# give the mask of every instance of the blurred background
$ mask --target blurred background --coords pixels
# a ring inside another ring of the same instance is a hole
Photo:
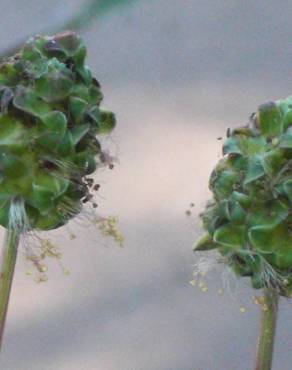
[[[62,263],[71,273],[65,277],[57,263],[49,263],[48,282],[38,284],[26,272],[28,267],[20,251],[11,297],[0,367],[7,370],[244,370],[253,368],[260,308],[253,303],[253,292],[245,280],[235,281],[226,272],[215,271],[206,277],[207,290],[189,284],[198,257],[192,253],[193,243],[202,231],[198,215],[210,196],[207,184],[210,172],[220,157],[222,141],[227,128],[244,124],[260,103],[285,97],[291,93],[291,27],[292,1],[170,0],[71,0],[67,2],[56,0],[0,0],[1,15],[0,30],[0,53],[5,56],[29,36],[38,33],[49,33],[70,28],[79,30],[88,48],[88,64],[102,85],[105,97],[104,104],[117,114],[118,126],[106,143],[119,160],[113,171],[100,171],[95,177],[101,185],[98,200],[98,213],[102,215],[118,215],[120,228],[125,238],[124,249],[102,237],[96,228],[74,222],[54,233],[54,241],[63,248]],[[287,324],[291,319],[291,304],[282,299],[275,351],[274,369],[291,370],[291,332]],[[220,292],[223,285],[231,286],[230,292]],[[73,231],[77,239],[69,239]]]

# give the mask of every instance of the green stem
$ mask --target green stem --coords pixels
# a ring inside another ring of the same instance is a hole
[[[10,230],[6,230],[5,236],[5,240],[2,252],[2,258],[0,264],[0,348],[1,348],[6,317],[9,299],[13,277],[17,254],[18,245],[19,241],[19,233],[15,231]]]
[[[260,327],[260,331],[258,339],[256,361],[256,365],[255,370],[271,370],[272,364],[273,351],[276,323],[278,307],[278,302],[279,296],[277,292],[273,290],[269,289],[264,289],[264,302],[262,305],[262,314]]]

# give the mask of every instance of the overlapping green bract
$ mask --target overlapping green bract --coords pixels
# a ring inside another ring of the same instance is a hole
[[[224,256],[227,262],[239,276],[250,276],[254,288],[272,287],[278,290],[283,296],[290,296],[292,289],[292,96],[286,99],[261,105],[256,113],[251,116],[249,124],[229,132],[223,147],[223,157],[212,172],[209,184],[210,189],[213,193],[213,199],[209,202],[201,216],[207,233],[197,243],[194,251],[202,251],[216,249]]]
[[[85,64],[86,49],[80,37],[74,33],[69,31],[50,37],[39,36],[29,39],[18,54],[2,61],[0,65],[0,224],[8,228],[12,201],[22,200],[29,227],[44,230],[52,229],[61,226],[80,211],[82,202],[88,195],[88,187],[85,176],[93,173],[98,164],[104,161],[104,155],[96,135],[109,133],[115,125],[114,114],[100,108],[102,97],[99,83],[92,75],[90,70]]]

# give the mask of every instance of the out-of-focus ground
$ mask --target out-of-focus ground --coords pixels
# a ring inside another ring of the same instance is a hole
[[[96,176],[102,185],[98,201],[100,214],[118,214],[126,245],[123,249],[100,237],[94,229],[70,224],[78,238],[70,241],[67,229],[57,230],[55,240],[63,246],[63,263],[72,273],[64,277],[57,265],[49,264],[49,282],[38,284],[24,274],[27,268],[20,252],[12,293],[0,367],[6,370],[244,370],[252,368],[257,332],[259,308],[252,303],[253,292],[245,281],[239,281],[231,294],[219,295],[217,291],[222,285],[221,274],[214,272],[208,279],[208,293],[189,285],[197,258],[192,252],[192,244],[202,231],[198,215],[209,196],[207,185],[210,172],[220,157],[222,141],[216,139],[225,135],[226,128],[244,124],[259,103],[291,94],[291,3],[287,1],[272,2],[258,1],[140,0],[96,22],[82,34],[88,46],[88,63],[102,84],[107,106],[117,113],[118,125],[108,143],[120,160],[113,171],[103,171]],[[66,5],[60,1],[15,1],[1,0],[0,49],[21,38],[24,33],[34,33],[73,14],[80,4],[80,0],[72,0]],[[282,301],[275,354],[274,369],[291,370],[291,332],[288,325],[292,309],[289,303]],[[192,201],[194,205],[191,217],[184,215]],[[247,312],[239,313],[243,306]]]

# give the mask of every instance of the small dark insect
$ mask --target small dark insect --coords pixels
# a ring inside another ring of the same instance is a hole
[[[222,140],[222,137],[217,137],[217,140]]]

